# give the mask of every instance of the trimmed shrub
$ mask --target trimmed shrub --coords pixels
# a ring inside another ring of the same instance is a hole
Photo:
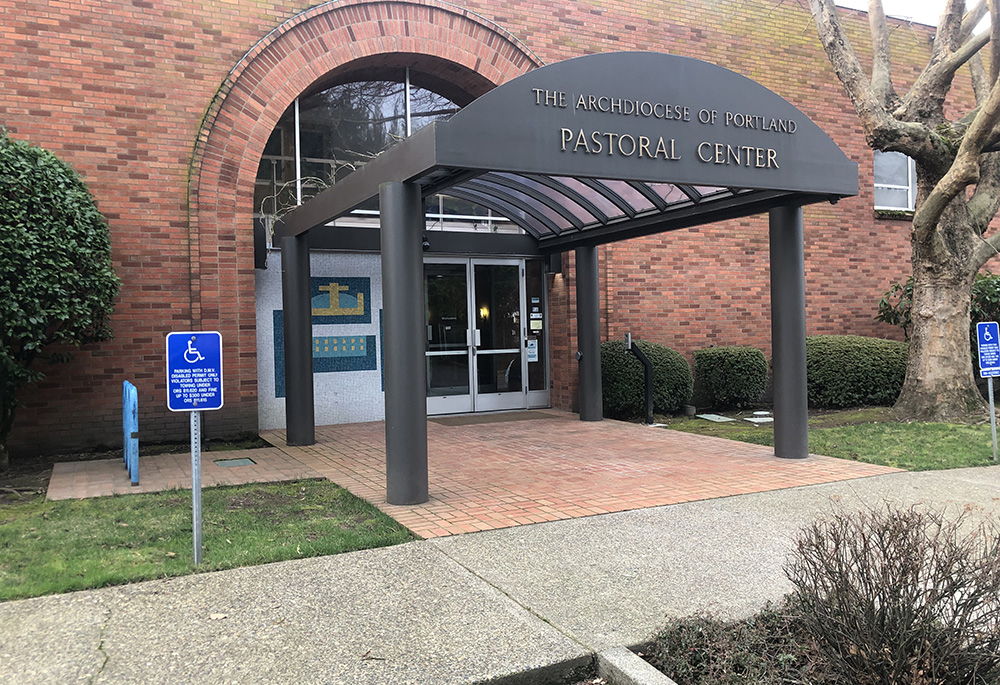
[[[820,408],[841,408],[857,406],[888,406],[894,403],[902,387],[907,365],[908,349],[907,343],[860,336],[817,335],[806,338],[808,401],[810,406]]]
[[[818,654],[842,682],[864,685],[900,684],[971,685],[1000,682],[1000,531],[992,521],[973,527],[961,516],[945,519],[940,513],[886,507],[854,513],[839,513],[806,527],[797,538],[796,553],[785,571],[796,590],[790,598],[806,632],[816,640]]]
[[[700,386],[700,393],[711,407],[719,409],[748,407],[758,402],[767,388],[768,366],[766,358],[760,350],[750,347],[721,346],[695,351],[694,355],[695,365],[694,374]]]
[[[605,417],[628,420],[644,416],[644,367],[633,354],[626,352],[624,340],[610,340],[601,345],[601,359],[603,399],[603,412]],[[650,360],[653,367],[653,397],[654,411],[661,413],[672,413],[680,410],[689,399],[693,389],[693,379],[689,364],[679,353],[661,344],[635,340],[633,341]]]

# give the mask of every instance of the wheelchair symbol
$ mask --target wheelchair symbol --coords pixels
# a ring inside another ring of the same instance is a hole
[[[192,340],[187,340],[187,350],[183,354],[185,361],[192,364],[196,362],[204,359],[204,358],[197,349],[193,348],[192,344]]]
[[[984,341],[990,342],[993,339],[990,333],[990,329],[988,328],[984,328],[983,333],[983,335]]]

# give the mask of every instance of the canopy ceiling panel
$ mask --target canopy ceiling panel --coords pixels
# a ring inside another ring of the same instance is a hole
[[[414,183],[425,196],[440,192],[473,201],[507,217],[535,239],[542,252],[559,251],[764,212],[773,207],[837,200],[858,194],[858,168],[815,123],[781,97],[739,74],[699,60],[656,53],[633,52],[590,55],[543,67],[497,87],[445,121],[425,127],[287,215],[278,226],[279,236],[293,236],[309,231],[336,231],[327,223],[378,196],[380,183],[392,182]]]

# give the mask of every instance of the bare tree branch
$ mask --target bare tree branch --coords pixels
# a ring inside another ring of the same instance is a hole
[[[934,39],[932,53],[932,61],[944,58],[958,47],[963,41],[962,30],[965,4],[965,0],[947,0],[945,8],[939,19],[938,28]]]
[[[990,33],[984,32],[970,37],[952,56],[947,62],[948,68],[950,68],[952,77],[962,65],[969,61],[979,53],[985,45],[991,41]],[[996,80],[995,75],[991,81],[991,86]],[[995,2],[998,0],[990,0]]]
[[[987,7],[986,0],[978,0],[974,6],[968,10],[962,20],[960,35],[960,41],[965,42],[982,19],[987,14]]]
[[[896,117],[906,120],[937,120],[938,124],[944,121],[943,104],[955,73],[990,41],[990,35],[986,32],[971,37],[955,51],[940,55],[936,53],[920,75],[904,99],[903,105],[893,113]]]
[[[980,177],[975,190],[968,203],[969,214],[974,223],[979,227],[980,234],[985,233],[989,223],[1000,207],[1000,155],[992,154],[983,154],[980,159]]]
[[[993,135],[998,121],[1000,121],[1000,84],[994,84],[989,96],[963,138],[953,163],[948,171],[930,192],[925,200],[915,213],[913,224],[914,237],[918,240],[925,240],[933,233],[942,214],[949,203],[970,185],[979,181],[980,175],[979,159],[984,146]]]
[[[984,237],[992,219],[1000,208],[1000,154],[988,154],[981,157],[980,174],[980,180],[972,197],[968,203],[970,217],[978,229],[979,233],[984,239],[977,249],[976,258],[980,267],[993,257],[1000,253],[1000,231],[988,237]]]
[[[975,96],[977,107],[988,97],[990,87],[992,82],[987,74],[983,65],[981,53],[978,53],[970,59],[969,64],[971,75],[971,79]]]
[[[809,0],[813,16],[819,32],[819,36],[836,74],[844,86],[852,101],[867,135],[877,128],[893,127],[895,123],[877,96],[856,57],[852,46],[840,23],[834,0]]]
[[[873,60],[871,82],[871,86],[875,96],[883,107],[888,110],[894,107],[898,100],[891,79],[891,55],[888,30],[882,0],[869,0],[869,22],[872,40],[873,52]]]
[[[995,84],[1000,74],[1000,2],[997,0],[989,0],[990,28],[989,32],[991,44],[990,85]]]
[[[899,111],[907,111],[905,103],[891,115],[881,103],[864,72],[840,23],[834,0],[809,0],[810,5],[821,41],[835,71],[852,101],[870,147],[877,150],[902,152],[944,175],[948,165],[941,160],[951,160],[952,145],[935,132],[934,128],[925,124],[919,116],[900,118]],[[940,113],[938,120],[943,121],[943,94],[938,101],[932,101],[931,105]],[[927,103],[921,102],[914,110],[914,114],[923,114]]]

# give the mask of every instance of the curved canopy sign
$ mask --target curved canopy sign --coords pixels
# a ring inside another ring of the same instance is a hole
[[[831,201],[858,194],[858,168],[814,122],[780,96],[735,72],[698,60],[656,53],[633,52],[589,55],[537,69],[492,90],[446,121],[433,124],[417,132],[286,217],[280,233],[290,237],[320,226],[378,195],[378,184],[389,181],[415,183],[425,195],[443,191],[479,203],[508,217],[536,239],[543,250],[557,251],[757,213],[778,205]]]
[[[727,69],[689,58],[653,53],[610,53],[581,57],[538,69],[492,90],[453,117],[438,133],[438,158],[448,165],[496,170],[699,185],[783,190],[844,195],[858,194],[857,168],[822,130],[790,103],[761,85]],[[465,144],[478,136],[476,145]]]
[[[380,246],[383,290],[387,500],[395,505],[427,501],[425,316],[423,294],[423,198],[439,192],[473,201],[508,218],[525,231],[521,238],[540,254],[575,250],[580,417],[584,420],[601,420],[601,394],[598,244],[768,211],[776,456],[805,457],[809,453],[805,357],[805,299],[802,206],[858,194],[858,169],[821,129],[781,97],[738,74],[701,61],[656,53],[612,53],[587,56],[543,67],[496,88],[444,122],[420,130],[286,216],[280,226],[285,307],[286,411],[288,444],[313,444],[313,423],[308,231],[329,235],[334,243],[347,240],[329,222],[377,196],[380,201]],[[480,252],[495,250],[501,235],[484,234]],[[457,251],[460,233],[444,232],[445,251]]]

